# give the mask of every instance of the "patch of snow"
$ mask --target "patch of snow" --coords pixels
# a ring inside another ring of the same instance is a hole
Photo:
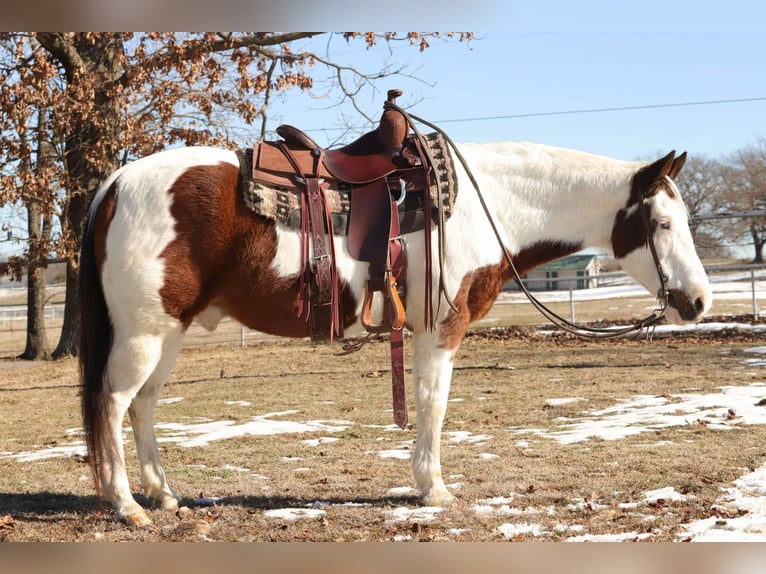
[[[566,538],[566,542],[618,542],[640,540],[646,539],[650,537],[651,533],[643,533],[629,532],[627,533],[603,534],[598,535],[590,534],[583,535]]]
[[[289,521],[293,521],[301,519],[311,519],[318,518],[326,514],[326,510],[311,508],[306,509],[302,508],[285,508],[281,509],[264,510],[264,515],[270,518],[274,518]]]
[[[378,451],[366,451],[367,454],[378,454],[379,457],[385,459],[390,458],[394,459],[407,460],[411,458],[411,454],[409,450],[393,449],[388,450]]]
[[[301,441],[304,444],[308,446],[314,447],[318,446],[322,444],[327,444],[335,442],[341,440],[336,437],[322,437],[315,439],[309,439]]]
[[[637,395],[632,398],[619,401],[616,405],[603,409],[585,412],[586,418],[579,420],[564,418],[561,430],[533,429],[514,429],[515,434],[532,434],[556,440],[561,444],[571,444],[593,438],[615,440],[657,429],[678,426],[687,426],[698,421],[703,421],[708,429],[729,430],[743,425],[766,424],[766,409],[755,404],[766,397],[766,384],[760,382],[745,386],[729,386],[719,387],[721,392],[702,394],[680,394],[667,396]]]
[[[240,400],[238,401],[225,401],[224,404],[231,406],[238,406],[247,407],[252,406],[252,403],[249,401]]]
[[[655,503],[661,500],[677,502],[675,501],[686,501],[688,496],[678,493],[672,486],[645,492],[644,495],[644,500],[648,503]]]
[[[454,443],[460,443],[464,442],[471,443],[482,443],[493,438],[492,435],[482,435],[484,434],[475,435],[468,431],[452,431],[445,434],[450,435],[449,442]]]
[[[233,421],[215,421],[192,424],[187,424],[167,422],[155,424],[155,428],[165,434],[158,439],[159,442],[173,442],[185,447],[205,446],[213,441],[221,440],[243,436],[262,436],[292,433],[323,432],[340,432],[347,429],[352,424],[348,421],[322,421],[318,420],[302,422],[283,420],[274,420],[274,418],[294,414],[299,411],[282,411],[252,417],[250,421],[238,425]]]
[[[54,458],[70,458],[76,456],[84,456],[88,453],[85,444],[81,441],[77,441],[67,445],[50,447],[35,451],[25,451],[14,453],[1,453],[0,458],[10,458],[15,459],[20,462],[32,462]]]
[[[569,398],[553,398],[544,400],[546,405],[553,406],[560,406],[574,403],[582,401],[587,401],[587,399],[579,397],[571,397]]]
[[[476,504],[483,505],[495,505],[508,504],[513,501],[513,497],[504,497],[500,496],[502,497],[497,497],[478,499]]]
[[[157,404],[157,405],[161,405],[172,404],[180,402],[185,399],[182,397],[169,397],[171,398],[166,398],[158,399]]]
[[[491,453],[481,453],[478,455],[480,459],[485,460],[491,460],[499,458],[499,455],[498,455]]]
[[[250,472],[251,469],[244,467],[239,467],[228,464],[227,464],[222,468],[225,470],[230,470],[238,472]]]
[[[714,507],[722,508],[732,515],[743,514],[734,518],[721,519],[713,517],[697,521],[684,525],[684,531],[678,534],[679,538],[702,542],[712,542],[739,541],[743,542],[766,541],[766,464],[757,469],[735,480],[732,487],[724,489]]]
[[[537,524],[521,523],[516,524],[506,523],[498,526],[498,529],[503,536],[508,540],[520,535],[530,534],[534,536],[538,536],[543,533],[542,526]]]
[[[392,521],[397,522],[405,522],[409,521],[416,522],[429,522],[437,519],[444,508],[440,507],[430,507],[410,508],[401,506],[388,511],[384,511],[385,515],[389,516]]]

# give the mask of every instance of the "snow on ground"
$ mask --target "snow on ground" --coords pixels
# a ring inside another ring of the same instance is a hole
[[[686,426],[696,423],[702,423],[713,429],[727,430],[747,425],[766,424],[766,408],[755,405],[766,398],[766,383],[759,382],[744,386],[729,386],[719,387],[720,392],[704,394],[694,393],[659,396],[647,395],[638,395],[630,399],[625,399],[610,407],[585,412],[585,418],[571,419],[563,417],[557,420],[560,426],[556,430],[540,429],[512,429],[515,434],[531,434],[556,440],[561,444],[569,444],[595,438],[606,440],[615,440],[661,428]]]
[[[719,541],[766,542],[766,463],[758,469],[735,480],[732,487],[724,489],[715,506],[723,510],[726,515],[735,517],[723,519],[713,517],[691,523],[685,526],[684,532],[679,534],[679,538],[707,542]]]
[[[285,420],[274,420],[274,418],[299,413],[295,410],[270,413],[253,417],[246,423],[238,424],[229,420],[186,424],[173,422],[159,423],[155,425],[159,435],[158,442],[173,442],[185,447],[203,446],[213,441],[249,435],[255,436],[272,435],[289,433],[324,432],[340,432],[346,430],[352,423],[348,421],[312,421],[300,422]]]

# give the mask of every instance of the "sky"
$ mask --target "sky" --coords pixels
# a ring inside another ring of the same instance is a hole
[[[333,56],[370,70],[389,54],[393,62],[408,64],[421,81],[395,77],[379,83],[380,92],[359,97],[369,114],[378,117],[386,89],[396,87],[406,90],[399,103],[412,106],[410,111],[441,126],[455,141],[525,140],[572,148],[624,159],[648,159],[672,149],[719,159],[766,136],[766,66],[763,59],[762,24],[766,19],[766,5],[752,2],[695,3],[651,1],[638,4],[617,2],[554,2],[498,3],[490,13],[493,24],[502,23],[503,31],[477,32],[477,38],[468,45],[437,40],[422,54],[407,46],[366,50],[357,43],[334,42]],[[293,95],[278,103],[272,128],[282,121],[308,129],[323,145],[339,135],[337,109],[324,109],[326,102]],[[689,104],[730,100],[752,100],[700,105]],[[596,112],[591,110],[638,108]]]

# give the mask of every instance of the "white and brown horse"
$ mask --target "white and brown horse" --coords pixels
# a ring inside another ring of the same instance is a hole
[[[162,468],[153,427],[154,408],[190,325],[194,320],[211,331],[227,315],[254,330],[289,337],[308,337],[308,325],[296,312],[302,247],[298,232],[249,212],[238,192],[239,165],[235,152],[209,148],[181,148],[145,157],[118,170],[103,184],[91,206],[81,261],[82,346],[81,355],[83,414],[89,452],[98,490],[127,524],[144,525],[151,520],[132,496],[125,467],[122,424],[126,411],[132,423],[144,492],[161,508],[176,508],[181,497],[170,488]],[[502,251],[507,249],[521,274],[545,262],[589,246],[610,249],[625,269],[653,294],[660,288],[657,267],[646,245],[650,234],[671,295],[666,315],[671,322],[697,321],[711,306],[711,290],[690,235],[686,210],[673,180],[686,158],[672,153],[653,163],[621,161],[543,145],[510,143],[458,145],[474,174],[504,245],[500,246],[465,172],[459,169],[459,193],[445,230],[446,240],[442,280],[455,305],[439,304],[434,331],[424,327],[423,233],[404,235],[409,262],[407,276],[407,328],[412,331],[414,396],[417,420],[417,441],[411,467],[424,504],[445,505],[454,498],[445,487],[440,468],[440,439],[455,355],[469,323],[484,316],[511,275]],[[368,266],[349,257],[344,237],[335,237],[335,251],[342,288],[345,336],[362,334],[359,318]],[[651,225],[642,224],[642,203]]]

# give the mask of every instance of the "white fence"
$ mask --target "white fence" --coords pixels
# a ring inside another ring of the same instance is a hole
[[[747,316],[756,321],[766,308],[766,266],[719,266],[707,268],[714,293],[714,303],[713,314]],[[534,295],[547,304],[559,305],[558,313],[567,314],[571,320],[583,319],[589,309],[614,299],[633,299],[651,302],[652,296],[625,274],[618,272],[595,276],[598,287],[586,289],[572,289],[557,291],[536,291]],[[20,354],[24,350],[27,312],[25,303],[26,291],[24,287],[0,289],[0,357],[8,357]],[[215,332],[210,333],[196,325],[191,326],[186,341],[187,346],[215,344],[245,345],[250,341],[266,338],[263,334],[245,328],[233,320],[225,319]],[[53,302],[45,306],[45,321],[50,346],[56,346],[63,317],[64,305],[60,302]],[[506,324],[513,324],[519,307],[513,307],[514,313],[502,313],[510,305],[530,305],[523,294],[508,287],[499,297],[495,309],[498,314],[507,316]],[[63,285],[51,285],[47,294],[57,301],[63,301]],[[543,317],[531,320],[541,324],[545,323]]]

